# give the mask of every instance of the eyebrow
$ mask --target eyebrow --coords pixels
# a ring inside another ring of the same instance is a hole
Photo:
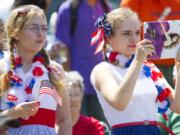
[[[122,30],[122,32],[133,32],[130,30]],[[139,28],[137,31],[141,31]]]
[[[133,32],[130,30],[124,30],[121,32]]]
[[[39,26],[47,26],[47,24],[43,24],[41,25]],[[29,24],[32,25],[38,25],[40,24]]]

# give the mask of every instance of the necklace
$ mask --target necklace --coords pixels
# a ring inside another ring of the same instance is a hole
[[[161,113],[164,118],[164,119],[168,120],[167,114],[169,110],[170,105],[170,101],[169,101],[168,97],[171,93],[171,92],[170,88],[166,85],[166,82],[162,74],[158,68],[152,63],[148,62],[144,62],[143,68],[143,72],[144,74],[147,78],[151,78],[157,90],[158,94],[156,100],[156,102],[158,106],[158,112]],[[117,52],[110,52],[107,54],[108,60],[108,62],[121,68],[128,68],[132,62],[134,58],[134,55],[133,55],[129,58],[125,57],[124,55],[120,54]]]
[[[44,72],[46,72],[45,69],[44,65],[43,65],[45,60],[44,59],[40,54],[36,54],[33,60],[32,68],[29,70],[31,71],[28,75],[26,79],[22,79],[25,77],[20,77],[19,73],[21,72],[22,68],[22,61],[20,56],[15,56],[13,63],[13,65],[14,71],[10,71],[8,72],[10,75],[10,80],[11,78],[10,84],[11,88],[19,90],[24,90],[24,92],[26,95],[25,103],[32,100],[32,91],[37,79],[43,76]],[[15,102],[19,99],[12,93],[14,92],[9,92],[7,96],[7,100],[8,100],[6,104],[7,104],[8,108],[14,107],[16,105]]]

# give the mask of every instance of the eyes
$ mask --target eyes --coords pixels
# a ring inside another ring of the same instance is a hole
[[[33,33],[39,33],[41,31],[45,34],[47,34],[48,29],[49,28],[45,25],[31,24],[32,25],[28,25],[25,29],[29,30]]]
[[[135,34],[137,36],[141,35],[140,34],[140,30],[139,30],[134,33],[132,31],[124,31],[123,30],[122,35],[129,37],[127,36],[133,36],[133,34]]]

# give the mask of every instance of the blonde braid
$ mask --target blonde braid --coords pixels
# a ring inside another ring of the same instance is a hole
[[[0,77],[0,96],[2,96],[4,92],[8,90],[10,88],[11,76],[10,78],[11,74],[11,71],[15,70],[14,69],[14,56],[13,51],[14,47],[13,43],[14,41],[12,38],[12,41],[11,39],[9,43],[10,47],[10,65],[11,63],[10,68],[11,68],[10,71],[9,71],[6,73],[1,74]]]
[[[10,63],[11,65],[10,66],[11,70],[14,70],[15,65],[14,64],[14,51],[13,53],[14,49],[14,40],[12,38],[9,43],[10,45],[10,49],[9,47],[10,51]]]
[[[61,82],[56,80],[51,72],[48,72],[49,79],[52,84],[56,87],[57,92],[61,95],[59,91],[58,90],[62,88],[64,88],[64,83]],[[50,59],[47,53],[43,48],[40,52],[42,56],[45,60],[44,66],[48,69],[49,69],[50,63]]]

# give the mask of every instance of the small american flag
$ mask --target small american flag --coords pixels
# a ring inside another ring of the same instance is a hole
[[[40,90],[39,91],[39,95],[44,94],[48,94],[52,96],[53,98],[54,96],[54,98],[59,105],[62,106],[62,99],[58,94],[56,90],[51,83],[47,80],[43,80],[41,84]]]

